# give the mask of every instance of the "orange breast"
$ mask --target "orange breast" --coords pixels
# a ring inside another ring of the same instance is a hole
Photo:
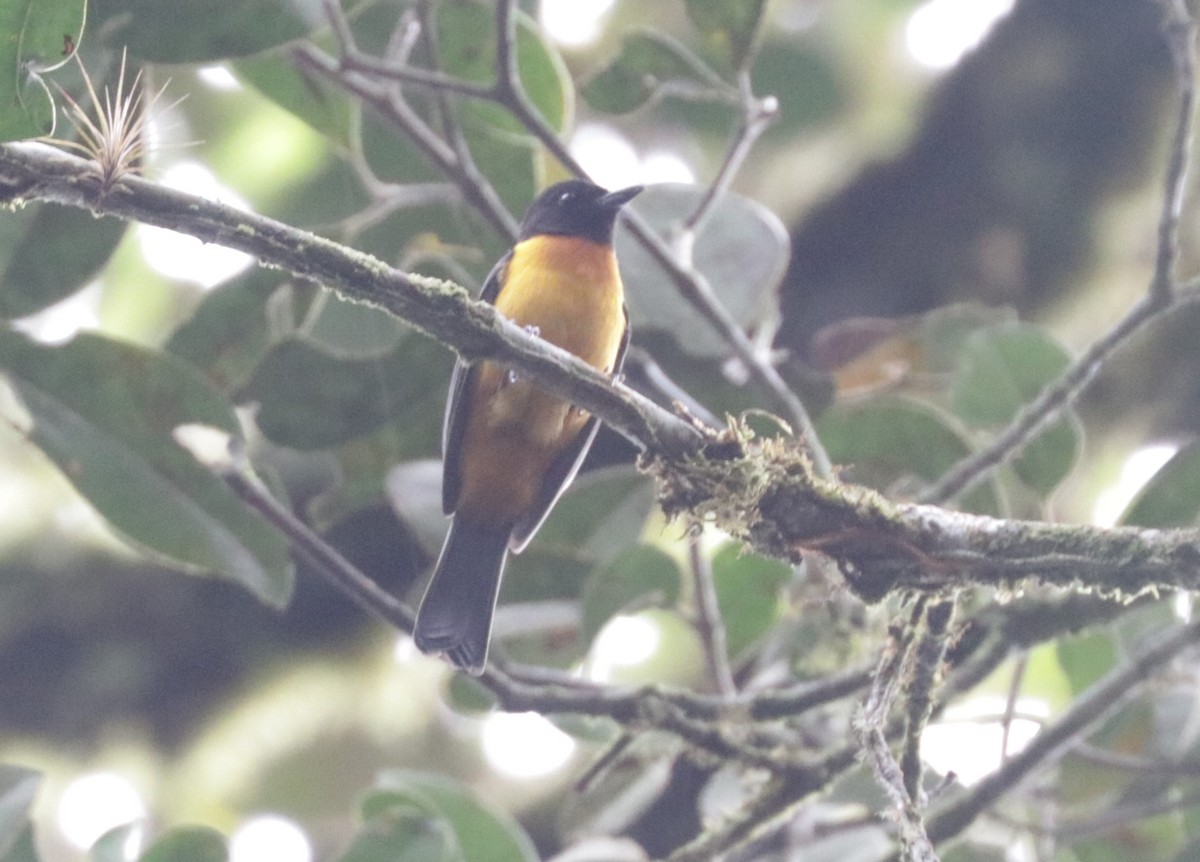
[[[555,458],[573,441],[587,420],[587,414],[490,363],[483,363],[477,370],[461,458],[462,483],[457,510],[490,523],[513,523],[532,505]],[[612,371],[624,329],[623,292],[612,248],[577,238],[543,236],[517,244],[507,270],[507,279],[496,300],[496,308],[519,325],[536,328],[539,336],[574,354],[602,371]]]

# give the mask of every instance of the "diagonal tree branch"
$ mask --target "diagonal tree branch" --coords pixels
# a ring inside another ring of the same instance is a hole
[[[819,552],[836,560],[853,591],[869,602],[899,590],[937,591],[974,584],[1012,587],[1031,577],[1065,588],[1081,584],[1127,596],[1155,587],[1200,588],[1200,533],[1193,530],[1146,530],[1003,520],[917,504],[895,503],[870,490],[816,476],[806,455],[788,441],[752,441],[736,429],[710,447],[697,428],[561,350],[529,334],[451,283],[403,274],[369,256],[278,222],[129,176],[106,194],[93,164],[39,144],[0,144],[0,200],[43,199],[171,229],[252,254],[263,264],[325,285],[350,299],[378,306],[459,351],[470,362],[486,359],[519,368],[545,388],[589,410],[640,446],[650,458],[647,463],[659,479],[666,513],[710,520],[764,554],[798,562],[806,552]],[[1175,307],[1200,300],[1200,283],[1178,287]]]
[[[452,283],[401,273],[375,258],[274,220],[184,193],[135,177],[126,177],[116,189],[104,194],[93,164],[41,144],[0,144],[0,200],[40,199],[89,209],[97,213],[171,229],[253,255],[260,263],[324,285],[355,301],[377,306],[455,348],[470,361],[488,359],[505,364],[520,363],[521,369],[550,391],[590,410],[641,447],[677,453],[696,448],[701,438],[695,428],[622,384],[615,383],[571,354],[529,334],[485,304],[471,300],[464,289]]]

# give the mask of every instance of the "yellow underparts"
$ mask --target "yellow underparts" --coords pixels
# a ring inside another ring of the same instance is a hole
[[[579,435],[589,415],[491,363],[482,363],[475,376],[461,460],[462,482],[457,511],[488,524],[512,524],[531,507],[553,460]],[[496,299],[496,308],[519,325],[536,328],[540,337],[574,354],[601,371],[612,372],[625,325],[622,287],[612,247],[575,237],[539,236],[518,244],[507,267],[504,285]]]

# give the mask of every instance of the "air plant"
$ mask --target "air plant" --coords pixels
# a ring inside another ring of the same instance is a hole
[[[115,94],[105,84],[102,103],[77,50],[70,51],[81,71],[90,105],[90,112],[60,86],[56,85],[67,107],[66,116],[79,138],[78,142],[50,137],[51,142],[79,152],[95,161],[99,170],[102,193],[108,193],[123,176],[139,173],[140,165],[151,148],[147,138],[147,125],[153,110],[165,91],[167,83],[150,97],[144,98],[145,89],[140,68],[126,91],[126,50],[122,52]],[[159,109],[160,113],[178,104],[181,99]]]

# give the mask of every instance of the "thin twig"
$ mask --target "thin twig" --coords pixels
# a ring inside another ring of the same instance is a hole
[[[665,242],[636,211],[627,211],[625,221],[630,232],[657,263],[679,293],[713,328],[731,349],[735,357],[744,364],[751,378],[759,388],[768,393],[784,413],[784,417],[797,430],[807,443],[817,475],[829,478],[833,473],[832,462],[816,434],[815,428],[801,400],[791,390],[773,365],[760,356],[753,343],[715,294],[708,280],[693,267],[682,264]]]
[[[1174,270],[1178,257],[1178,227],[1183,204],[1191,145],[1192,127],[1195,109],[1195,26],[1182,0],[1162,0],[1164,11],[1164,36],[1173,61],[1179,97],[1178,117],[1171,145],[1159,224],[1155,269],[1149,292],[1165,304],[1171,302],[1175,276]]]
[[[773,95],[760,99],[754,95],[749,72],[744,70],[738,76],[742,120],[717,173],[694,210],[684,221],[682,227],[684,232],[693,235],[699,233],[718,201],[728,190],[741,166],[758,139],[777,118],[779,109],[778,101]]]
[[[463,196],[485,219],[498,235],[510,241],[516,237],[517,224],[492,187],[473,166],[460,161],[460,154],[442,140],[414,110],[389,87],[385,87],[357,72],[342,69],[338,61],[311,44],[301,44],[293,53],[295,61],[301,68],[329,80],[361,100],[410,139],[437,168],[456,185]]]
[[[1065,370],[1061,376],[1018,412],[1012,422],[984,447],[954,465],[918,498],[924,503],[945,504],[967,491],[1004,463],[1040,434],[1044,428],[1055,421],[1063,410],[1076,401],[1100,369],[1143,327],[1161,316],[1168,308],[1159,296],[1148,294],[1117,324],[1087,349],[1083,355]]]
[[[625,362],[624,377],[636,380],[644,391],[657,391],[667,403],[675,403],[681,405],[685,411],[710,427],[719,427],[722,423],[710,410],[671,378],[650,353],[634,344],[629,347]]]
[[[1013,757],[996,772],[983,779],[966,794],[937,813],[929,820],[928,835],[937,845],[960,834],[984,811],[1037,769],[1053,763],[1094,725],[1120,707],[1173,657],[1200,641],[1200,623],[1194,623],[1174,630],[1144,649],[1124,667],[1113,672],[1079,696],[1065,714],[1041,733],[1022,751]]]
[[[1200,778],[1200,758],[1171,759],[1151,758],[1125,754],[1114,750],[1104,749],[1088,743],[1080,743],[1072,748],[1071,755],[1092,764],[1121,771],[1161,778]]]
[[[408,607],[379,587],[327,543],[301,522],[264,487],[245,464],[235,465],[222,476],[238,496],[287,537],[295,554],[367,612],[394,628],[404,632],[411,632],[416,617]]]
[[[729,701],[736,697],[737,689],[730,664],[727,646],[726,632],[717,597],[711,564],[702,547],[702,529],[694,526],[687,534],[688,561],[691,573],[696,611],[696,626],[703,645],[711,679],[718,694]]]
[[[1008,817],[993,815],[998,822],[1038,835],[1053,837],[1058,843],[1069,844],[1097,836],[1122,831],[1130,825],[1164,813],[1184,811],[1200,805],[1200,789],[1192,789],[1187,792],[1172,791],[1153,798],[1136,800],[1114,805],[1090,817],[1062,822],[1049,827],[1038,824],[1018,821]],[[1188,855],[1172,857],[1178,860],[1194,857]]]
[[[838,747],[813,761],[804,768],[792,770],[780,777],[771,779],[727,821],[705,832],[689,843],[679,848],[668,857],[668,862],[709,862],[738,847],[743,846],[770,832],[791,817],[795,808],[811,795],[828,786],[831,781],[855,766],[858,761],[858,747],[847,744]]]
[[[1010,757],[1010,740],[1013,723],[1017,716],[1017,703],[1028,665],[1028,653],[1020,653],[1014,663],[1013,669],[1005,704],[1005,708],[1001,723],[1002,732],[1000,750],[1001,763]]]

